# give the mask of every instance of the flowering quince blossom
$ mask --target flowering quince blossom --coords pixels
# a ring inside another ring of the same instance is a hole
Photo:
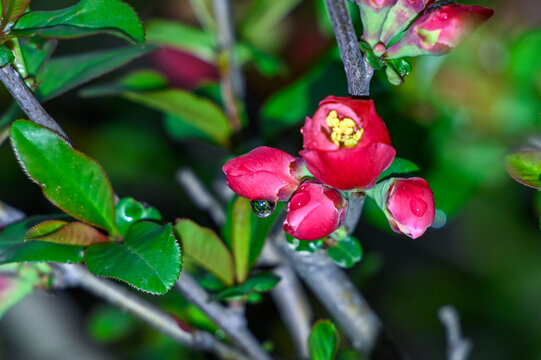
[[[408,56],[431,55],[442,55],[447,53],[452,49],[457,46],[462,39],[486,21],[493,15],[493,10],[478,6],[467,6],[454,4],[428,9],[422,16],[417,19],[398,42],[390,47],[386,53],[386,57],[390,59]]]
[[[379,39],[382,44],[388,44],[395,35],[406,29],[411,22],[417,15],[419,13],[423,11],[429,2],[429,0],[398,0],[394,6],[390,10],[383,24],[381,34]]]
[[[295,193],[288,204],[287,214],[283,226],[284,230],[292,236],[298,239],[313,241],[328,236],[341,226],[345,219],[347,208],[347,202],[338,191],[317,181],[311,180],[303,183]]]
[[[269,201],[288,200],[300,184],[300,173],[303,167],[303,163],[302,159],[296,158],[279,149],[263,146],[255,149],[244,155],[228,161],[222,168],[226,176],[226,180],[228,185],[234,192],[243,197],[253,200],[264,200]]]
[[[389,134],[384,122],[377,114],[372,100],[358,100],[347,97],[341,97],[329,96],[320,102],[318,109],[312,118],[307,117],[305,124],[301,131],[304,137],[303,144],[304,150],[299,153],[306,162],[306,167],[318,180],[337,189],[344,190],[361,190],[373,187],[378,177],[392,162],[395,156],[395,149],[391,146]]]
[[[435,215],[435,209],[433,193],[426,180],[416,177],[417,178],[395,179],[389,188],[384,211],[391,227],[395,232],[404,234],[414,239],[420,237],[434,221]]]

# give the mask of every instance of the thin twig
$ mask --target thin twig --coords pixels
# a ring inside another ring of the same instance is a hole
[[[270,360],[271,358],[264,350],[258,341],[246,327],[246,320],[236,312],[225,307],[217,301],[212,301],[208,293],[187,273],[182,273],[175,286],[187,299],[203,311],[219,328],[223,330],[230,340],[234,343],[253,359],[260,360]]]
[[[348,91],[351,96],[368,96],[370,89],[370,83],[374,70],[360,51],[359,45],[346,4],[344,0],[325,0],[344,66],[348,84]]]
[[[275,303],[281,318],[287,330],[291,337],[298,356],[302,359],[308,359],[309,356],[307,340],[311,329],[312,317],[312,310],[304,290],[295,272],[288,262],[284,261],[275,246],[270,240],[266,242],[259,260],[261,264],[269,265],[273,265],[273,272],[280,277],[280,281],[271,291],[271,296]]]
[[[175,173],[175,178],[177,182],[185,191],[190,200],[202,211],[208,213],[216,225],[222,226],[225,223],[226,215],[222,205],[218,202],[206,188],[204,184],[190,168],[181,168]]]
[[[235,47],[235,36],[232,10],[230,0],[213,0],[213,9],[217,24],[219,45],[218,66],[220,73],[220,83],[222,95],[228,117],[234,130],[239,130],[241,126],[240,117],[240,112],[238,106],[237,101],[244,98],[244,81],[241,69],[236,58]]]
[[[447,360],[466,360],[470,353],[473,345],[470,340],[462,337],[460,323],[459,315],[456,309],[453,306],[447,305],[440,308],[438,312],[438,316],[446,331],[447,345]]]
[[[222,359],[248,359],[241,353],[235,349],[218,341],[214,336],[207,332],[197,330],[193,331],[184,330],[173,317],[162,310],[134,295],[124,288],[108,280],[98,278],[92,274],[81,265],[57,264],[52,264],[54,279],[54,288],[80,287],[120,308],[124,309],[154,328],[182,345],[195,350],[212,352]]]
[[[51,117],[37,100],[18,74],[10,65],[0,68],[0,80],[18,103],[21,108],[29,118],[29,119],[38,124],[48,128],[56,132],[65,138],[68,139],[67,135],[56,121]]]

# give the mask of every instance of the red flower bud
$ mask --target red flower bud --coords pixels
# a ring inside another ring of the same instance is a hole
[[[395,232],[404,234],[414,239],[420,237],[433,222],[435,215],[435,209],[433,193],[426,180],[419,178],[411,178],[403,179],[397,178],[391,185],[387,194],[386,206],[385,213],[391,227]]]
[[[229,161],[224,165],[222,169],[226,176],[226,180],[229,187],[240,196],[253,200],[265,200],[269,201],[288,200],[297,188],[300,182],[301,170],[304,165],[302,160],[294,157],[278,149],[263,146],[257,148],[246,154]]]
[[[413,23],[413,24],[399,41],[388,49],[386,57],[390,59],[408,56],[416,56],[428,54],[435,55],[441,55],[449,52],[452,48],[456,47],[461,40],[486,21],[493,15],[493,10],[478,6],[467,6],[452,4],[428,11]]]
[[[284,230],[292,236],[301,240],[316,240],[328,236],[338,228],[344,222],[347,210],[347,202],[337,190],[316,181],[309,181],[302,184],[292,197],[288,204],[287,214],[283,226]]]
[[[382,31],[380,36],[380,40],[383,44],[387,44],[398,34],[405,30],[418,13],[422,12],[425,8],[429,0],[398,0],[396,4],[391,8],[382,27]]]
[[[306,163],[308,170],[318,179],[324,183],[341,190],[366,189],[373,187],[378,177],[393,161],[395,154],[395,150],[390,144],[390,137],[384,122],[377,114],[372,100],[359,100],[329,96],[320,102],[320,106],[312,118],[307,117],[305,124],[301,131],[304,137],[303,146],[305,150],[300,152]]]

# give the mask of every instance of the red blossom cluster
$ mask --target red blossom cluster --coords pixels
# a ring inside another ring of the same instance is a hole
[[[373,49],[376,55],[386,59],[393,59],[423,55],[441,55],[447,53],[459,44],[461,40],[490,18],[493,14],[493,10],[478,6],[470,6],[460,5],[449,1],[419,0],[355,0],[360,8],[364,31],[363,38]]]
[[[284,222],[284,230],[295,238],[302,240],[315,240],[328,236],[343,224],[347,210],[347,198],[354,192],[359,192],[373,188],[382,172],[392,164],[396,151],[391,145],[389,133],[384,122],[377,114],[372,100],[362,100],[329,96],[323,100],[312,118],[308,117],[302,130],[304,150],[300,151],[301,158],[296,158],[278,149],[267,147],[259,147],[226,163],[223,168],[229,187],[239,195],[254,201],[288,201],[287,215]],[[416,238],[423,234],[432,223],[435,215],[433,194],[426,181],[419,178],[394,179],[386,196],[385,213],[394,231]]]

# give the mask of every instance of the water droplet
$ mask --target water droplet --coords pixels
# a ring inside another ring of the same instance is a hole
[[[420,217],[424,215],[426,211],[428,206],[426,202],[423,200],[419,198],[415,198],[411,200],[410,204],[410,208],[413,214],[416,216]]]
[[[254,200],[250,202],[252,210],[253,211],[255,215],[261,218],[265,218],[271,215],[274,211],[276,207],[276,203],[274,201],[258,200]]]

